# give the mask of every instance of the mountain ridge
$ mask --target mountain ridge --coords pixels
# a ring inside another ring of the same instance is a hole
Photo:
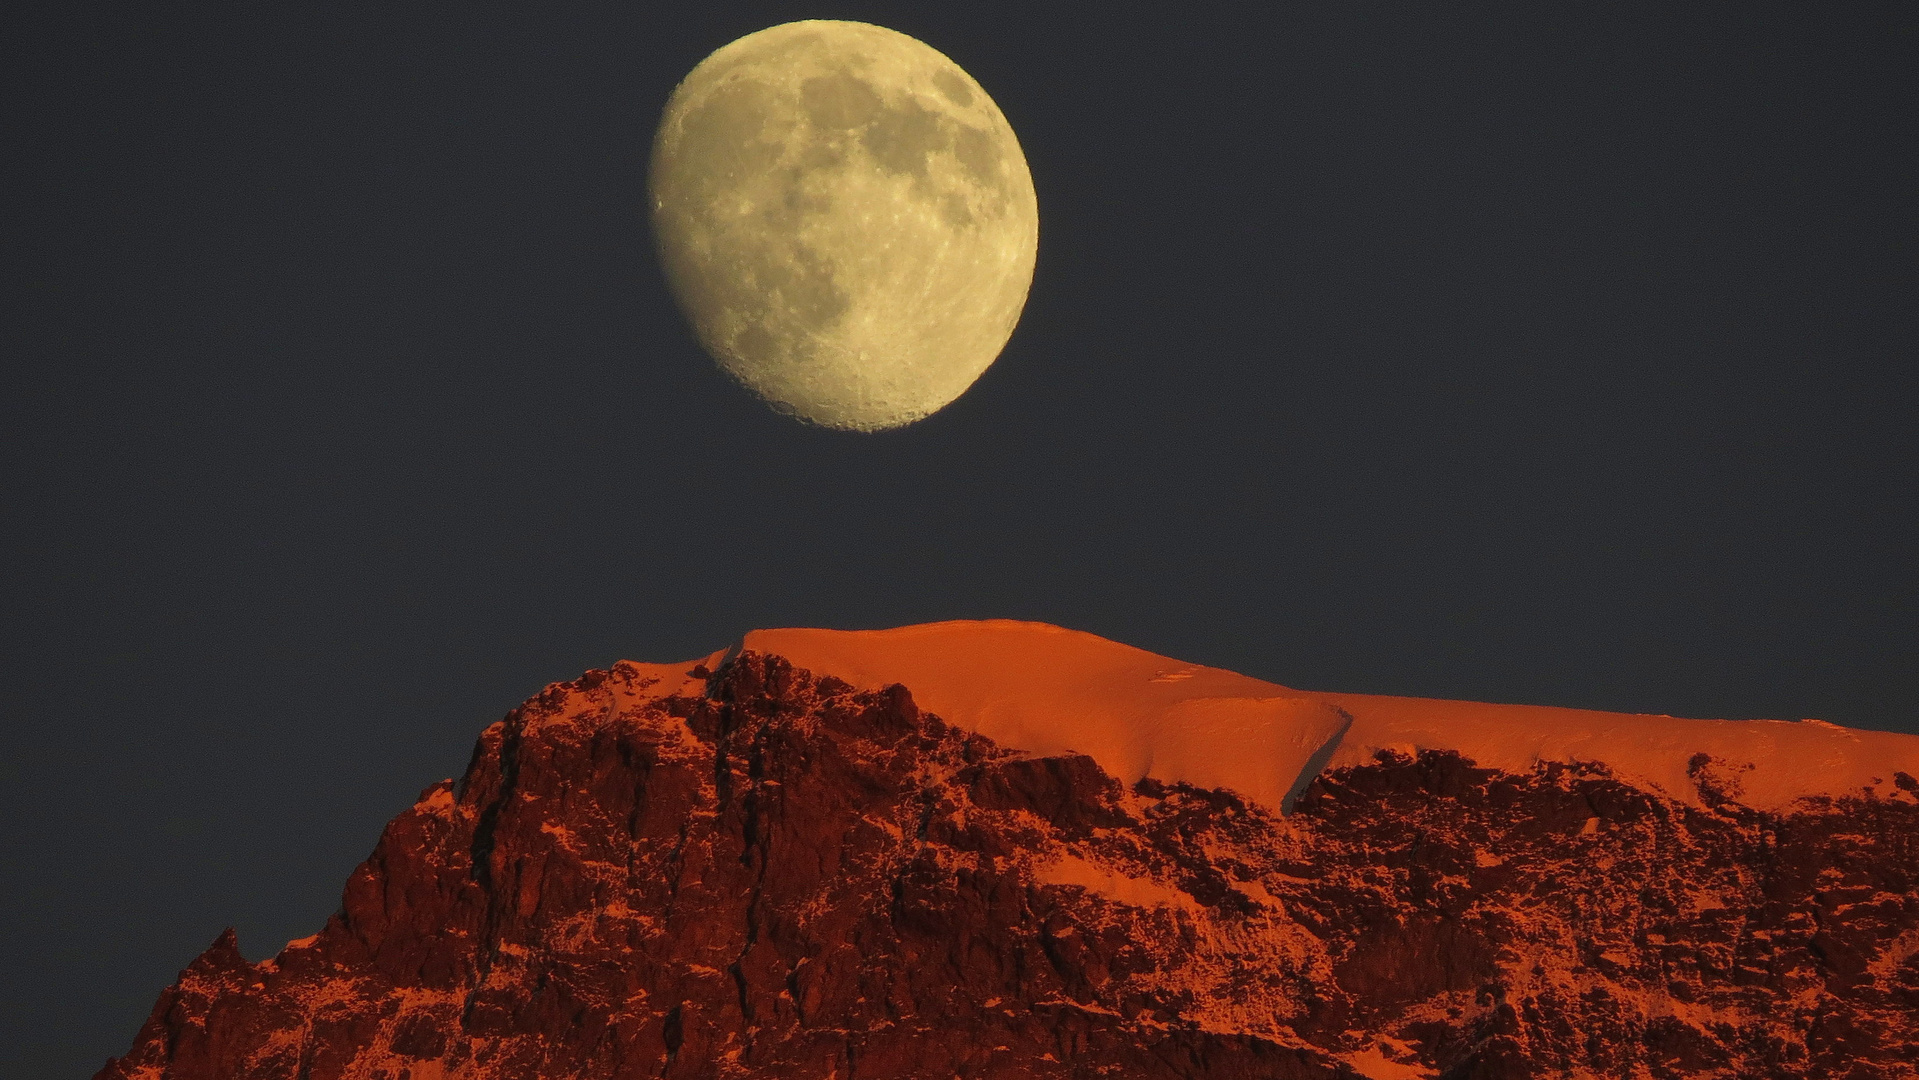
[[[954,620],[870,632],[802,628],[752,631],[738,647],[786,657],[804,668],[833,673],[867,689],[906,684],[929,711],[1008,746],[1043,753],[1082,751],[1128,782],[1148,775],[1231,789],[1278,809],[1322,768],[1366,764],[1382,749],[1415,756],[1422,750],[1456,751],[1486,766],[1522,772],[1541,762],[1598,762],[1672,797],[1703,806],[1699,775],[1710,772],[1723,793],[1735,786],[1746,805],[1777,809],[1803,797],[1864,790],[1896,792],[1895,773],[1919,774],[1919,736],[1846,728],[1820,721],[1714,720],[1566,708],[1301,690],[1163,656],[1051,624],[1010,620]],[[1153,770],[1153,743],[1178,751],[1178,766]],[[1280,747],[1269,776],[1259,775],[1252,761],[1268,747]]]
[[[1913,1080],[1919,1045],[1919,781],[1800,797],[1783,810],[1746,806],[1707,762],[1688,801],[1622,778],[1596,762],[1537,760],[1521,772],[1488,767],[1445,748],[1379,749],[1368,763],[1327,765],[1282,812],[1229,789],[1111,772],[1094,755],[1017,751],[925,707],[901,684],[874,688],[761,651],[764,635],[693,665],[622,664],[550,687],[483,733],[464,778],[435,784],[390,824],[325,928],[252,965],[224,935],[163,994],[130,1052],[101,1070],[100,1079],[485,1080],[525,1077],[1207,1077],[1825,1077]]]

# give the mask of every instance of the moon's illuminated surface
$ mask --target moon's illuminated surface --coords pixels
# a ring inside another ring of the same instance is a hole
[[[668,101],[654,144],[650,176],[652,214],[667,279],[700,341],[726,371],[782,411],[827,427],[871,431],[907,424],[935,412],[963,393],[1000,353],[1020,315],[1034,270],[1038,213],[1030,173],[1012,129],[980,85],[943,54],[904,34],[859,22],[808,21],[778,25],[727,44],[695,67]]]

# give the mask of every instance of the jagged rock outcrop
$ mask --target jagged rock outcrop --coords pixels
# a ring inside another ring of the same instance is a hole
[[[1285,816],[1228,792],[1144,779],[1128,787],[1086,756],[1024,756],[920,711],[907,689],[863,690],[749,650],[716,673],[624,664],[548,690],[484,733],[465,777],[432,786],[389,826],[323,931],[253,965],[223,936],[165,992],[128,1055],[107,1065],[100,1080],[788,1077],[804,1078],[1253,1077],[1919,1077],[1919,782],[1901,772],[1890,792],[1802,800],[1789,811],[1748,809],[1711,757],[1692,763],[1703,799],[1686,803],[1620,780],[1600,765],[1543,764],[1524,775],[1483,768],[1453,752],[1390,753],[1319,775]]]

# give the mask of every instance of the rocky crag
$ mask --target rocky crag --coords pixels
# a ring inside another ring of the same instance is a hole
[[[1781,810],[1742,804],[1737,771],[1705,752],[1689,762],[1690,798],[1623,781],[1603,765],[1543,761],[1526,772],[1484,768],[1455,751],[1387,751],[1316,774],[1283,813],[1222,789],[1111,776],[1090,756],[1021,754],[921,710],[906,688],[862,689],[749,649],[712,669],[625,664],[550,688],[484,733],[464,778],[433,785],[389,826],[324,930],[255,965],[225,935],[166,989],[128,1055],[105,1066],[99,1080],[794,1077],[801,1078],[1781,1077],[1919,1079],[1919,781],[1900,771],[1880,790],[1804,798]]]

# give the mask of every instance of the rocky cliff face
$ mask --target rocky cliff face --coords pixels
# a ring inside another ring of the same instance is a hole
[[[1919,1077],[1919,781],[1899,773],[1889,793],[1807,799],[1782,812],[1740,804],[1736,778],[1707,754],[1693,762],[1698,804],[1626,784],[1601,766],[1542,765],[1524,775],[1482,768],[1454,753],[1381,754],[1319,776],[1285,817],[1229,793],[1146,779],[1127,787],[1086,756],[1023,756],[920,711],[906,690],[864,691],[748,651],[716,675],[624,665],[552,688],[485,732],[464,779],[435,785],[390,825],[324,931],[254,965],[224,936],[165,991],[130,1053],[98,1074],[102,1080],[787,1077],[803,1078],[1246,1077]]]

